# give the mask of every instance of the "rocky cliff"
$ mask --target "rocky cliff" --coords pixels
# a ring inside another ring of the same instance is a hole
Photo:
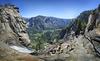
[[[22,18],[19,13],[19,8],[13,5],[3,5],[5,6],[0,6],[0,40],[10,45],[22,45],[22,44],[26,46],[30,43],[30,41],[27,33],[26,28],[27,27],[25,22]]]
[[[32,58],[34,57],[26,53],[30,53],[29,52],[29,50],[27,48],[31,41],[30,40],[27,33],[26,28],[27,27],[25,22],[20,15],[19,10],[19,8],[13,5],[8,4],[4,5],[0,5],[0,61],[30,61],[28,60],[33,61],[39,61],[39,59],[37,58]],[[23,52],[21,49],[23,49],[24,48]],[[25,51],[26,49],[26,52]]]
[[[90,12],[92,13],[89,15],[87,26],[85,30],[85,36],[91,43],[92,44],[97,55],[100,56],[100,4],[97,9]]]

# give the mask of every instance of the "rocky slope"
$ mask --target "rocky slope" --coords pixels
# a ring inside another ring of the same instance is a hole
[[[46,55],[45,58],[43,56],[39,56],[42,58],[48,61],[99,61],[100,59],[99,57],[95,56],[94,50],[92,44],[85,38],[81,35],[77,38],[72,39],[74,40],[68,40],[60,45],[59,44],[55,47],[56,44],[51,46],[55,46],[51,48],[53,49],[49,52],[51,52],[50,54],[52,55]],[[61,46],[61,50],[58,49],[59,46]],[[57,51],[55,53],[51,53],[53,52],[51,51]]]
[[[68,37],[66,36],[72,34],[70,33],[74,31],[75,34],[78,35],[81,33],[83,34],[85,31],[86,26],[88,22],[89,16],[90,15],[92,11],[96,11],[96,9],[92,10],[83,11],[82,14],[81,12],[79,16],[74,19],[74,21],[69,24],[70,25],[65,28],[61,30],[63,31],[60,32],[61,37],[60,35],[61,39],[65,37]]]
[[[19,48],[24,48],[28,50],[27,48],[31,41],[30,40],[27,33],[26,28],[27,27],[25,22],[20,15],[19,10],[19,8],[13,5],[8,4],[4,5],[0,5],[0,61],[39,61],[39,59],[32,56],[26,53],[30,53],[28,52],[24,52],[23,50],[23,53],[20,49],[18,50],[15,48],[11,46],[16,46],[17,48],[21,47]]]
[[[88,16],[88,20],[86,25],[85,32],[84,34],[79,33],[79,35],[75,35],[75,33],[71,31],[72,33],[69,35],[67,35],[69,39],[62,39],[62,42],[57,44],[57,43],[49,45],[46,51],[47,51],[47,55],[46,58],[44,58],[45,60],[52,61],[100,61],[100,4],[99,7],[92,11],[91,12]],[[66,30],[64,32],[63,30],[63,34],[65,32],[66,34]],[[49,53],[51,56],[48,56]],[[42,58],[43,58],[43,57],[39,56]]]

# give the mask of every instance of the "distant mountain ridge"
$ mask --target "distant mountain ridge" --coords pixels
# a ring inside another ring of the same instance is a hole
[[[71,19],[64,19],[52,17],[50,17],[39,15],[40,16],[33,17],[29,19],[25,18],[26,22],[28,23],[28,27],[31,28],[33,28],[37,30],[41,30],[52,29],[61,29],[68,25],[71,21]]]

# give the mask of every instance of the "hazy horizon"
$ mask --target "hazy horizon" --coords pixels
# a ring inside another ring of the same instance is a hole
[[[19,7],[20,8],[20,12],[23,17],[27,17],[28,18],[38,16],[38,15],[49,16],[60,18],[64,18],[68,19],[75,18],[82,12],[86,10],[90,10],[96,8],[100,2],[99,0],[2,0],[1,2],[0,0],[0,4],[4,4],[8,3],[13,4]]]

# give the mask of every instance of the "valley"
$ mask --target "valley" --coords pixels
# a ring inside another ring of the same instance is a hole
[[[84,11],[78,16],[76,18],[68,19],[59,18],[55,17],[38,15],[39,16],[29,18],[21,16],[20,12],[20,8],[15,5],[11,4],[3,4],[5,5],[0,5],[0,61],[100,61],[100,5],[98,5],[95,9]]]

